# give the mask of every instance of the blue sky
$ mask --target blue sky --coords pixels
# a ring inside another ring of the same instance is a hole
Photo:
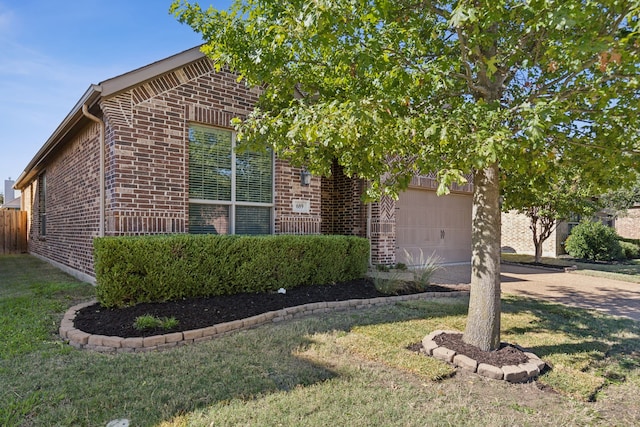
[[[5,179],[18,177],[36,153],[70,111],[89,86],[196,46],[202,42],[202,37],[167,13],[172,0],[0,0],[0,192],[3,191]],[[200,1],[203,8],[211,4],[218,8],[228,8],[228,0]]]

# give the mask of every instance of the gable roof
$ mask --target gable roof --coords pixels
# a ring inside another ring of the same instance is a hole
[[[0,205],[0,209],[18,209],[18,211],[21,207],[21,197],[18,197],[2,205]]]
[[[31,180],[35,176],[41,171],[45,161],[51,153],[65,142],[67,138],[77,129],[89,120],[83,115],[82,108],[84,104],[90,110],[96,106],[99,100],[112,96],[166,73],[179,68],[204,57],[204,54],[200,50],[200,45],[177,54],[96,84],[91,84],[86,91],[32,159],[16,181],[14,188],[21,190],[25,188]]]

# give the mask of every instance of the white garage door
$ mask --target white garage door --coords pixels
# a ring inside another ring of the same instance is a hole
[[[426,258],[434,252],[441,258],[443,263],[470,262],[471,256],[471,231],[472,195],[466,195],[452,194],[438,197],[434,191],[410,189],[400,195],[396,207],[396,261],[411,264],[405,255],[405,249],[413,255],[414,259],[418,259],[421,248]]]

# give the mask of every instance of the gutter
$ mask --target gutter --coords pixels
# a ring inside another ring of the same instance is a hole
[[[86,117],[99,125],[99,145],[100,149],[99,172],[99,186],[100,190],[99,205],[99,230],[98,237],[103,237],[105,232],[105,125],[103,121],[88,111],[87,103],[83,103],[82,106],[82,114]]]
[[[200,50],[200,45],[190,49],[140,68],[104,81],[97,85],[91,85],[58,127],[33,158],[17,179],[14,188],[20,190],[24,190],[33,177],[37,176],[44,168],[44,163],[51,153],[56,150],[73,131],[80,121],[86,118],[92,119],[83,113],[82,108],[85,103],[89,109],[101,98],[109,97],[126,90],[131,87],[200,59],[205,56]]]

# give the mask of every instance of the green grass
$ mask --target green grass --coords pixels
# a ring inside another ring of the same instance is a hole
[[[135,320],[133,327],[138,330],[143,330],[159,328],[162,329],[169,329],[179,326],[179,321],[174,317],[157,317],[149,314],[145,314],[147,315],[138,316]]]
[[[31,352],[52,350],[60,347],[60,343],[51,334],[52,330],[57,330],[63,311],[77,302],[90,298],[93,294],[93,288],[89,285],[82,283],[63,273],[59,270],[33,257],[16,255],[0,256],[0,315],[2,319],[0,323],[0,337],[4,337],[0,345],[0,361],[12,357],[18,357]]]
[[[578,270],[575,273],[599,277],[610,278],[616,280],[620,280],[635,283],[640,283],[640,259],[630,260],[624,262],[608,263],[592,263],[582,262],[569,258],[558,258],[542,257],[542,263],[550,265],[563,266],[577,266]],[[534,263],[534,255],[502,253],[502,261],[522,263]]]
[[[553,393],[541,390],[533,384],[511,384],[453,371],[450,366],[407,350],[405,346],[419,341],[433,329],[463,329],[465,321],[466,300],[405,303],[359,311],[331,313],[258,327],[198,344],[161,352],[108,355],[76,350],[61,342],[54,333],[66,308],[93,295],[93,288],[78,282],[30,256],[0,257],[0,305],[0,322],[3,334],[0,374],[0,426],[43,425],[105,426],[112,419],[128,418],[134,426],[314,426],[337,425],[361,426],[532,425],[637,425],[640,421],[640,404],[631,397],[640,394],[640,328],[636,322],[523,298],[510,297],[503,301],[502,340],[526,346],[553,365],[553,370],[540,377],[539,382],[557,390]],[[8,335],[8,322],[21,331],[19,335]]]

